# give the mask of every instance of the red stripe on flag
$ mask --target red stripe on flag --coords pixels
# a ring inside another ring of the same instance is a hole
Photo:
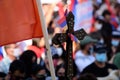
[[[58,21],[59,25],[60,24],[66,20],[66,19],[67,18],[63,17],[59,20]]]
[[[4,57],[0,55],[0,62],[3,58]]]
[[[59,15],[61,19],[64,15],[64,6],[62,2],[60,2],[56,5],[59,7]]]

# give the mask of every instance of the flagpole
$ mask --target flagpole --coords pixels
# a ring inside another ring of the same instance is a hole
[[[50,46],[48,41],[48,37],[47,26],[46,26],[44,17],[42,9],[41,1],[40,0],[36,0],[39,13],[40,19],[40,20],[42,24],[41,23],[42,27],[43,35],[45,39],[45,43],[47,52],[47,56],[49,64],[51,76],[52,78],[52,80],[56,80],[55,77],[55,72],[52,59],[51,51]]]

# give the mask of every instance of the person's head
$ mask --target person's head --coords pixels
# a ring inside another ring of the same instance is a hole
[[[54,66],[56,67],[59,59],[60,58],[58,54],[54,54],[52,57]]]
[[[39,65],[34,65],[32,68],[32,77],[37,80],[45,80],[46,76],[46,72],[45,68]]]
[[[8,57],[12,60],[14,60],[16,57],[16,52],[17,46],[14,42],[14,44],[9,44],[4,46],[5,51]]]
[[[49,48],[51,48],[51,52],[53,56],[56,55],[61,56],[63,54],[63,50],[62,47],[58,46],[54,46],[54,45]]]
[[[102,15],[104,17],[105,21],[109,22],[111,19],[111,13],[107,10],[105,10]]]
[[[32,66],[36,64],[37,64],[37,57],[35,53],[36,52],[34,52],[31,50],[27,50],[23,52],[19,59],[24,62],[26,67],[27,67],[26,70],[26,78],[30,77],[32,72]]]
[[[107,60],[107,53],[106,46],[101,43],[96,43],[98,44],[95,44],[93,48],[94,52],[94,56],[95,56],[97,62],[101,63],[105,63]]]
[[[61,64],[57,66],[56,69],[56,75],[58,76],[59,80],[64,80],[65,78],[65,65],[63,64]]]
[[[87,73],[86,74],[80,75],[79,79],[77,80],[97,80],[97,79],[93,74]]]
[[[97,42],[97,40],[92,38],[93,37],[87,36],[85,36],[83,40],[80,40],[80,46],[81,50],[85,50],[89,53],[90,48],[94,45],[93,44]]]
[[[18,60],[14,60],[10,65],[9,72],[10,76],[10,80],[24,80],[25,76],[25,69],[26,71],[25,65],[22,61]]]
[[[112,46],[117,47],[119,45],[120,39],[120,31],[119,31],[115,30],[117,31],[112,31],[112,41],[111,42]]]
[[[28,50],[24,51],[20,57],[20,61],[21,59],[25,64],[29,64],[28,63],[32,65],[32,64],[37,62],[37,57],[35,53],[36,52],[34,52],[31,50]]]

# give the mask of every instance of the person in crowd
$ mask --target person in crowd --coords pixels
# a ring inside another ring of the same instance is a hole
[[[112,46],[113,54],[115,54],[117,48],[120,42],[120,31],[116,30],[114,31],[112,31],[112,41],[111,42]]]
[[[39,64],[41,59],[45,59],[45,55],[46,57],[45,53],[46,49],[45,51],[45,42],[43,36],[42,38],[38,39],[40,38],[33,39],[32,43],[33,41],[32,45],[28,46],[28,49],[26,50],[30,50],[34,51],[37,56],[37,63]]]
[[[59,80],[66,80],[65,77],[65,65],[63,64],[61,64],[57,66],[55,72],[56,72],[56,76],[57,76]]]
[[[93,55],[91,55],[92,47],[92,46],[94,42],[97,42],[97,40],[92,38],[93,37],[87,36],[86,35],[84,39],[80,41],[80,47],[81,49],[76,52],[75,55],[75,63],[80,73],[81,72],[82,72],[85,67],[86,67],[93,62],[94,62],[95,59]]]
[[[120,68],[120,43],[119,43],[115,53],[113,57],[111,62],[117,66],[119,70]]]
[[[109,72],[109,69],[116,70],[114,69],[119,69],[113,64],[109,64],[107,61],[107,53],[106,46],[100,43],[98,43],[94,45],[94,51],[93,55],[94,55],[96,60],[91,64],[86,67],[82,72],[81,74],[90,73],[94,74],[96,77],[103,77],[108,76]]]
[[[63,55],[64,53],[64,52],[63,48],[59,45],[52,44],[50,48],[51,48],[51,51],[52,55],[56,55],[56,53],[59,57]]]
[[[120,24],[120,3],[115,3],[113,7],[114,10],[113,11],[114,16],[112,22],[117,29],[120,30],[120,26],[119,28]]]
[[[61,56],[59,56],[56,54],[52,56],[54,67],[59,66],[57,65],[64,64],[65,63],[63,59],[62,60]]]
[[[112,50],[111,48],[112,44],[111,46],[111,41],[112,37],[111,39],[112,34],[112,30],[115,30],[114,26],[110,23],[111,19],[111,12],[110,14],[109,10],[104,10],[103,14],[102,15],[104,19],[103,18],[102,27],[100,31],[101,31],[102,38],[103,36],[104,43],[107,47],[107,52],[108,60],[112,59],[111,58]]]
[[[4,60],[0,61],[0,72],[2,72],[7,74],[9,70],[10,64],[12,62],[16,59],[16,52],[15,54],[16,50],[15,52],[16,46],[16,44],[7,44],[9,45],[5,45],[4,47],[6,54],[6,56],[2,59]]]
[[[54,10],[55,7],[57,3],[51,3],[50,5],[49,1],[47,2],[42,1],[44,2],[42,6],[45,17],[47,28],[53,16]]]
[[[112,46],[112,50],[113,54],[111,55],[112,57],[109,62],[112,63],[113,63],[113,60],[116,54],[120,52],[120,31],[116,30],[112,32],[112,41],[111,42]]]
[[[37,64],[37,57],[35,53],[36,52],[34,52],[31,50],[27,50],[25,51],[24,51],[20,57],[20,60],[24,62],[26,67],[26,78],[31,77],[32,70],[32,66],[36,64]]]
[[[25,75],[26,68],[24,63],[20,60],[14,60],[10,65],[9,72],[5,78],[5,80],[25,80],[25,77],[26,73]]]
[[[47,57],[45,57],[45,59],[40,61],[40,64],[38,64],[46,69],[47,76],[50,76],[50,71],[49,62]]]
[[[32,72],[31,75],[33,75],[29,78],[25,80],[46,80],[46,76],[47,77],[45,68],[37,64],[38,65],[34,65],[32,68]]]

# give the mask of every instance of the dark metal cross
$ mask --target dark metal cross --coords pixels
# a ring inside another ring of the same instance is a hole
[[[65,77],[66,75],[66,80],[72,80],[73,74],[73,61],[72,52],[73,54],[72,49],[72,41],[70,36],[71,34],[75,36],[80,40],[81,40],[88,34],[82,29],[75,31],[74,31],[73,27],[74,29],[74,16],[72,12],[69,12],[67,16],[66,15],[66,20],[68,28],[66,32],[67,33],[60,33],[56,34],[53,38],[53,43],[56,44],[63,44],[61,43],[66,42],[66,60],[65,64],[66,68],[65,75],[66,73]]]

